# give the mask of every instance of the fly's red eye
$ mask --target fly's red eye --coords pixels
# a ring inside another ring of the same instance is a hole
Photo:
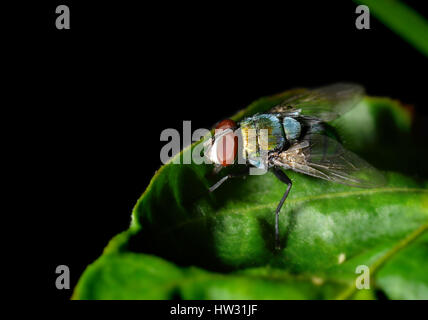
[[[225,119],[218,123],[215,129],[223,129],[223,130],[227,129],[231,129],[236,127],[236,122],[230,119]]]
[[[232,131],[218,138],[217,145],[217,158],[222,166],[227,166],[233,164],[237,153],[238,145],[238,139]],[[236,128],[236,124],[233,120],[227,119],[222,121],[216,126],[216,130],[224,130]]]

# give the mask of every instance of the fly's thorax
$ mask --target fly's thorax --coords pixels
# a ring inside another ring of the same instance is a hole
[[[256,114],[256,115],[245,119],[240,122],[240,125],[242,137],[242,156],[251,164],[260,168],[265,168],[267,164],[267,159],[270,152],[282,149],[286,142],[282,121],[275,114]]]

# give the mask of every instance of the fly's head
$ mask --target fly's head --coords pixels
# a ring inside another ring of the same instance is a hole
[[[216,171],[218,171],[222,168],[234,164],[237,157],[238,147],[238,138],[235,133],[235,129],[238,127],[234,120],[227,119],[218,123],[215,129],[215,133],[212,138],[205,142],[205,155],[216,167]]]

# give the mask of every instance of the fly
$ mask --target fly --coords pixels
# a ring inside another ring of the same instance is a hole
[[[274,107],[266,113],[258,114],[245,118],[238,123],[229,119],[221,121],[215,128],[221,131],[208,141],[206,155],[216,166],[216,171],[222,168],[236,163],[239,156],[244,160],[246,171],[241,174],[229,174],[222,178],[208,190],[212,192],[228,179],[238,176],[246,175],[251,167],[272,171],[275,176],[287,186],[285,191],[275,210],[275,248],[280,249],[278,220],[280,211],[292,187],[292,182],[283,170],[289,170],[334,182],[352,186],[370,188],[385,184],[383,175],[364,160],[346,149],[335,139],[327,134],[327,123],[339,117],[353,108],[364,97],[364,88],[355,84],[339,83],[311,90],[306,90],[299,94],[291,97]],[[238,144],[237,131],[242,140]],[[250,135],[255,132],[254,139]],[[267,133],[262,136],[261,132]]]

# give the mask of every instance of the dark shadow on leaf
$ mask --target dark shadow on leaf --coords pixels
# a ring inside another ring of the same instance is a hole
[[[358,153],[377,168],[386,171],[395,171],[406,175],[410,175],[418,179],[424,179],[428,177],[428,168],[426,164],[428,161],[428,149],[424,146],[427,141],[418,135],[414,135],[411,131],[406,131],[402,130],[397,122],[396,116],[394,116],[393,111],[388,104],[383,105],[381,103],[376,106],[377,113],[376,134],[371,141],[364,146],[364,149]]]
[[[288,215],[288,219],[289,223],[285,229],[284,226],[279,225],[280,237],[280,250],[275,250],[275,233],[274,216],[274,212],[272,212],[272,219],[269,220],[263,217],[259,217],[257,218],[265,245],[266,249],[275,255],[282,255],[282,250],[286,248],[290,234],[294,231],[297,221],[297,217],[299,209],[295,208],[291,210],[284,210],[284,212],[281,212],[280,215]]]
[[[375,295],[377,300],[389,300],[388,298],[382,290],[375,290]]]
[[[263,240],[264,238],[264,244],[267,250],[271,252],[273,254],[277,254],[279,250],[275,250],[275,228],[273,224],[272,226],[272,221],[268,221],[266,218],[262,217],[258,217],[257,219],[262,235]]]
[[[286,230],[283,237],[281,238],[280,239],[281,244],[281,248],[286,248],[289,240],[290,235],[291,235],[295,228],[297,223],[297,218],[299,210],[299,208],[294,208],[287,213],[289,216],[289,222]]]

